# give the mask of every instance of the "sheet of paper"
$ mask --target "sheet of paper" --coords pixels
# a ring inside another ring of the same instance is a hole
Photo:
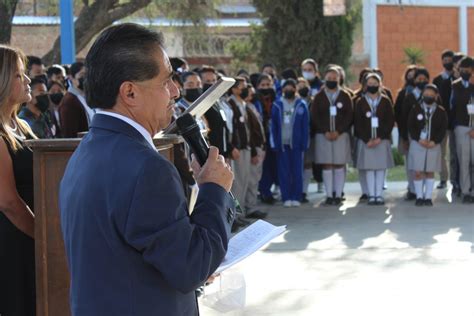
[[[257,251],[272,240],[286,231],[286,226],[275,226],[263,220],[259,220],[254,223],[230,239],[226,256],[224,260],[215,273],[215,275],[227,269],[246,258]]]

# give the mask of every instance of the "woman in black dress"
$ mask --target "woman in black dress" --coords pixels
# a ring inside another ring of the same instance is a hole
[[[28,125],[17,117],[19,105],[31,99],[30,79],[25,75],[25,57],[23,53],[11,47],[0,45],[0,208],[0,316],[26,316],[35,315],[35,289],[34,234],[33,195],[33,158],[31,150],[23,144],[25,139],[35,138]]]

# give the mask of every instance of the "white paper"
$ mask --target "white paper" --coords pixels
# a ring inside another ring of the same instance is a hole
[[[254,223],[230,239],[226,256],[225,256],[224,260],[214,274],[218,274],[227,269],[246,258],[257,251],[272,240],[286,231],[286,226],[275,226],[263,220],[259,220]]]
[[[422,140],[426,140],[427,138],[427,133],[426,131],[422,131],[420,134],[420,139]]]
[[[337,114],[337,107],[335,106],[330,106],[330,116],[336,116]]]
[[[291,117],[289,115],[285,115],[284,118],[284,124],[290,124],[291,120]]]
[[[376,117],[372,117],[371,122],[372,128],[378,128],[379,126],[379,119]]]
[[[469,104],[467,106],[469,116],[470,115],[474,115],[474,104]]]

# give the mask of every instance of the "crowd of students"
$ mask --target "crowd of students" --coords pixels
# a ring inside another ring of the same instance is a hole
[[[324,204],[334,206],[343,203],[347,166],[351,163],[357,168],[362,193],[360,200],[372,205],[384,205],[383,194],[387,170],[395,166],[392,151],[392,129],[397,125],[399,132],[399,151],[405,156],[408,187],[406,199],[415,201],[416,206],[432,205],[435,173],[440,173],[441,179],[438,189],[447,188],[448,174],[455,194],[462,195],[462,203],[474,203],[472,192],[474,148],[474,79],[472,75],[474,64],[471,57],[448,50],[442,53],[443,72],[430,82],[430,73],[424,67],[413,65],[407,67],[403,77],[404,84],[394,99],[391,91],[383,83],[383,72],[379,69],[364,68],[359,77],[360,87],[354,91],[345,86],[345,69],[335,64],[329,64],[321,75],[315,59],[302,60],[300,71],[289,68],[278,74],[274,64],[265,64],[259,73],[239,72],[233,87],[197,121],[203,130],[207,130],[207,138],[210,144],[219,148],[220,153],[231,162],[235,177],[233,191],[249,218],[264,218],[267,214],[258,209],[258,197],[265,203],[272,204],[276,202],[271,188],[279,188],[282,203],[286,207],[297,207],[307,202],[308,187],[312,177],[317,182],[320,193],[324,186],[327,197]],[[40,59],[30,56],[28,65],[33,99],[21,109],[19,116],[27,121],[36,135],[41,138],[64,137],[76,137],[78,133],[86,131],[94,113],[87,105],[84,96],[84,63],[75,63],[67,69],[56,64],[45,71]],[[182,92],[175,106],[175,118],[184,111],[225,73],[210,66],[202,66],[191,71],[186,61],[180,58],[172,58],[171,63],[175,73],[172,79]],[[184,144],[175,148],[175,163],[182,177],[184,189],[189,193],[194,181],[189,166],[189,150]]]

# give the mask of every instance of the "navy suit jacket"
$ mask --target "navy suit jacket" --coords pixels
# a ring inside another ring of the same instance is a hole
[[[226,254],[231,225],[235,214],[232,200],[221,186],[211,183],[201,185],[196,205],[192,215],[188,215],[187,203],[176,168],[156,151],[134,127],[119,119],[97,113],[93,119],[90,130],[71,157],[60,185],[59,200],[62,230],[71,278],[70,295],[72,314],[80,316],[111,315],[143,316],[156,315],[199,315],[195,292],[217,268]]]

